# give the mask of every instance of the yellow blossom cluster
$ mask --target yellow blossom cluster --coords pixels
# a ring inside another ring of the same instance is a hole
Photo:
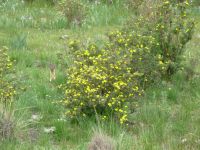
[[[7,53],[8,48],[7,47],[3,47],[1,48],[0,49],[0,101],[5,103],[10,102],[11,98],[16,94],[16,91],[15,91],[13,86],[11,82],[8,78],[9,75],[11,70],[12,70],[12,62],[11,62],[9,57]]]
[[[155,56],[151,55],[150,51],[151,46],[155,45],[152,37],[143,37],[142,36],[120,31],[114,31],[109,34],[110,41],[106,43],[104,47],[100,48],[94,44],[90,44],[87,48],[81,49],[74,52],[75,58],[74,64],[67,70],[67,76],[68,80],[66,86],[65,94],[66,96],[62,103],[66,106],[69,110],[65,113],[71,117],[83,116],[87,116],[94,115],[96,111],[100,116],[101,114],[103,120],[109,119],[109,114],[112,113],[116,116],[121,124],[127,121],[130,103],[135,102],[138,96],[142,95],[144,91],[142,85],[144,80],[147,81],[147,78],[152,77],[153,73],[151,73],[153,68],[148,65],[152,65],[156,67],[160,66],[155,62]],[[141,39],[136,42],[135,38]],[[69,42],[74,44],[76,42]]]
[[[100,47],[95,44],[90,44],[84,48],[76,41],[70,41],[69,46],[73,52],[74,63],[67,69],[67,82],[64,87],[65,93],[65,98],[61,103],[67,107],[66,115],[71,117],[92,116],[96,114],[100,115],[103,120],[108,119],[110,115],[116,117],[121,124],[125,123],[128,119],[130,108],[133,103],[137,103],[137,98],[143,94],[146,87],[150,85],[157,80],[161,79],[167,75],[171,75],[172,66],[175,67],[180,64],[179,56],[181,55],[184,46],[190,39],[193,27],[193,23],[187,20],[184,14],[187,4],[188,3],[182,3],[174,5],[172,1],[163,0],[158,6],[155,12],[152,13],[153,16],[145,16],[139,17],[127,28],[117,31],[110,32],[108,35],[109,40]]]
[[[165,0],[157,2],[156,6],[152,9],[150,14],[144,15],[139,16],[139,17],[128,22],[127,29],[128,31],[133,30],[136,34],[140,34],[142,38],[143,36],[152,37],[155,45],[150,48],[150,52],[155,56],[161,57],[157,59],[157,61],[160,67],[160,71],[162,72],[162,76],[169,78],[173,73],[174,74],[177,70],[181,68],[182,53],[184,52],[184,47],[189,40],[191,39],[194,27],[194,22],[187,14],[187,9],[190,5],[187,0],[179,2],[172,0]]]

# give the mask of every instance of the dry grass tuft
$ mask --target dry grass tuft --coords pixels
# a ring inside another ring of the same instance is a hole
[[[4,111],[0,111],[0,140],[9,139],[13,138],[14,136],[14,132],[15,124],[12,118],[12,113]]]
[[[20,114],[20,117],[18,113],[15,112],[18,110],[13,109],[11,106],[7,107],[3,107],[0,102],[0,141],[9,140],[17,139],[22,140],[28,137],[29,140],[30,138],[30,141],[34,141],[38,136],[37,137],[37,132],[30,131],[30,129],[28,128],[31,123],[29,123],[29,121],[24,120],[23,117],[24,117],[23,114]]]
[[[114,150],[116,149],[115,146],[113,139],[110,137],[101,133],[95,133],[92,138],[90,144],[89,142],[88,150]]]

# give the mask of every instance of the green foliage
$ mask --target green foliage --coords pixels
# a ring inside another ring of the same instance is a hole
[[[6,104],[7,103],[11,102],[12,97],[15,95],[16,91],[14,89],[12,82],[8,77],[11,71],[12,71],[11,67],[12,69],[12,63],[7,53],[8,48],[4,47],[0,49],[0,102],[2,102]]]
[[[142,95],[144,91],[143,88],[159,76],[159,69],[162,69],[155,56],[152,55],[149,50],[155,43],[148,37],[140,37],[142,36],[124,32],[116,31],[109,34],[110,41],[105,44],[103,48],[100,48],[93,44],[89,45],[85,50],[80,48],[75,51],[75,63],[67,71],[67,75],[68,79],[65,93],[66,97],[63,103],[68,109],[67,114],[71,117],[90,116],[96,113],[100,115],[103,119],[107,119],[112,114],[122,123],[127,121],[128,112],[130,111],[130,107],[136,102],[137,97]],[[79,47],[76,42],[71,42],[70,46],[72,50]],[[141,39],[138,41],[134,40],[136,39]]]
[[[87,0],[90,2],[95,2],[97,4],[105,3],[108,4],[112,4],[116,2],[118,2],[118,0]]]
[[[154,6],[149,8],[146,4],[141,11],[140,9],[140,17],[136,19],[131,20],[128,24],[127,30],[134,30],[138,35],[152,37],[155,41],[157,43],[155,47],[152,47],[151,52],[160,57],[160,64],[165,64],[166,68],[165,77],[169,77],[177,71],[181,66],[182,54],[184,51],[184,47],[191,38],[193,31],[194,26],[194,22],[187,16],[187,9],[189,5],[187,1],[176,4],[174,4],[174,1],[165,1],[152,4]]]
[[[119,25],[123,25],[124,23],[128,18],[130,14],[128,10],[124,7],[123,8],[123,4],[120,0],[120,2],[117,2],[110,5],[103,3],[99,3],[98,5],[94,3],[88,3],[87,5],[89,8],[89,12],[85,22],[84,23],[83,27],[89,28],[93,27],[97,28],[96,27],[110,26],[115,27]]]
[[[85,19],[87,15],[88,11],[87,9],[88,9],[85,4],[80,1],[82,0],[64,0],[60,1],[58,5],[58,9],[64,14],[67,19],[69,23],[72,23],[76,25],[81,25]]]
[[[193,4],[196,6],[200,6],[200,1],[198,0],[192,0]]]
[[[25,41],[26,41],[26,34],[20,35],[16,32],[22,30],[25,34],[24,29],[27,28],[33,28],[40,29],[43,31],[46,29],[62,29],[67,27],[67,22],[64,15],[59,12],[51,6],[48,6],[41,4],[41,1],[35,2],[33,4],[29,5],[20,0],[12,0],[6,1],[8,0],[4,1],[6,2],[0,3],[0,28],[3,29],[11,31],[17,33],[13,37],[13,41],[14,40],[12,44],[16,43],[17,41],[18,43],[16,46],[22,46]],[[15,37],[17,38],[16,35],[20,38],[19,40],[14,38]]]
[[[39,0],[30,5],[22,5],[20,0],[0,0],[0,2],[7,1],[2,6],[0,3],[0,45],[7,45],[19,42],[16,38],[22,33],[28,33],[27,42],[27,49],[14,50],[15,44],[9,53],[12,60],[16,60],[15,64],[16,74],[25,87],[24,92],[19,93],[18,96],[13,99],[16,110],[20,110],[23,112],[14,116],[7,113],[0,116],[0,135],[12,140],[5,140],[0,142],[1,149],[18,149],[22,150],[33,149],[68,149],[73,150],[82,149],[86,149],[90,139],[92,130],[97,123],[90,119],[81,118],[78,125],[70,123],[68,119],[63,120],[61,115],[63,107],[58,106],[51,102],[64,96],[56,90],[56,85],[64,81],[68,77],[64,77],[64,71],[73,61],[69,53],[79,51],[82,46],[69,51],[65,49],[65,43],[68,38],[83,39],[87,41],[85,37],[93,37],[98,41],[96,45],[104,43],[100,39],[107,40],[103,33],[120,27],[131,13],[120,4],[109,5],[101,3],[97,5],[93,3],[89,3],[90,11],[88,15],[86,23],[83,27],[76,30],[65,29],[67,26],[65,17],[58,12],[52,7],[45,4],[43,0]],[[185,60],[197,58],[197,66],[195,70],[194,75],[189,81],[185,81],[185,76],[181,75],[183,71],[179,71],[179,75],[172,81],[168,82],[162,82],[161,86],[154,86],[145,91],[145,96],[139,100],[139,106],[129,117],[129,121],[134,121],[134,124],[124,127],[117,124],[112,119],[110,125],[109,121],[103,122],[103,133],[113,138],[117,145],[117,149],[123,150],[140,149],[163,149],[163,147],[170,149],[200,149],[199,136],[200,131],[199,120],[200,96],[199,68],[199,51],[200,47],[199,42],[200,26],[199,21],[199,10],[197,6],[196,8],[187,10],[193,12],[192,17],[196,17],[196,25],[195,34],[192,39],[187,45],[185,55]],[[55,82],[49,84],[49,71],[48,64],[50,60],[57,65],[57,78]],[[28,125],[23,123],[23,120],[30,122],[31,115],[40,114],[44,117],[35,125],[28,126],[24,133],[19,127],[23,127]],[[60,67],[55,55],[58,53],[66,53],[67,57],[63,59],[67,62]],[[55,133],[45,134],[42,129],[52,126],[56,128]],[[113,36],[110,32],[109,36],[113,41],[117,41],[116,32],[113,32]],[[158,57],[162,59],[161,55],[157,55],[155,62],[159,63]],[[159,79],[159,71],[155,70],[157,73],[155,80]],[[67,35],[66,39],[59,39],[62,35]],[[18,137],[15,130],[19,131],[19,138],[11,138]],[[144,76],[140,76],[140,80],[144,81]],[[133,38],[138,39],[136,32]],[[19,123],[17,129],[15,119]],[[123,36],[126,36],[124,32],[120,31]],[[17,85],[17,91],[21,88]],[[150,83],[145,83],[146,87]],[[89,27],[85,30],[84,26]],[[157,67],[162,68],[159,64]],[[193,69],[195,65],[191,65]],[[26,116],[20,115],[24,113]]]
[[[24,0],[25,2],[30,3],[36,2],[41,3],[42,2],[43,3],[50,4],[54,4],[58,1],[56,0]]]
[[[153,83],[153,82],[158,81],[164,77],[169,77],[177,70],[181,63],[180,59],[185,44],[190,40],[193,27],[193,22],[187,20],[186,13],[186,6],[189,4],[186,2],[175,5],[169,1],[163,1],[155,5],[151,14],[147,13],[143,13],[143,16],[134,21],[123,31],[118,31],[112,32],[108,35],[109,41],[102,47],[92,44],[85,48],[80,47],[77,42],[71,42],[72,44],[68,46],[74,51],[75,59],[74,64],[67,71],[68,80],[66,86],[67,87],[65,93],[66,97],[63,103],[68,109],[67,113],[70,117],[89,116],[96,114],[99,114],[104,119],[108,118],[111,113],[113,115],[118,119],[120,123],[126,122],[130,109],[137,99],[143,93],[145,88]]]
[[[12,49],[19,49],[17,50],[22,49],[27,47],[27,35],[25,34],[19,34],[14,37],[13,38],[11,42],[10,43]]]

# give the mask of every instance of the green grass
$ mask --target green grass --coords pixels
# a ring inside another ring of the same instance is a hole
[[[200,149],[200,119],[199,115],[200,111],[200,77],[199,79],[200,69],[199,63],[200,57],[200,11],[195,8],[192,14],[196,22],[196,28],[192,40],[187,44],[185,54],[186,59],[185,63],[189,64],[190,60],[196,60],[195,71],[195,75],[191,80],[187,81],[183,72],[178,72],[173,78],[172,82],[168,83],[164,82],[160,85],[147,90],[146,94],[140,101],[139,106],[135,112],[130,117],[135,123],[127,127],[121,126],[111,121],[110,122],[98,124],[92,120],[82,120],[78,123],[70,123],[70,120],[62,121],[57,120],[64,114],[62,106],[52,103],[61,99],[63,95],[57,90],[56,86],[63,82],[65,75],[65,71],[58,61],[57,54],[66,50],[66,46],[67,40],[59,39],[63,35],[67,35],[73,39],[80,39],[84,41],[88,38],[94,39],[100,41],[105,39],[104,34],[123,25],[124,22],[131,13],[122,8],[118,4],[111,6],[104,5],[92,6],[89,18],[84,26],[80,28],[68,27],[66,21],[59,14],[53,6],[41,6],[37,3],[27,6],[19,3],[15,7],[15,9],[11,9],[17,0],[10,0],[0,11],[0,46],[7,45],[10,49],[9,53],[12,59],[17,61],[15,63],[16,74],[20,83],[21,92],[17,97],[15,101],[15,108],[19,110],[16,118],[20,114],[24,114],[21,119],[26,122],[31,118],[32,114],[39,114],[43,116],[40,121],[32,123],[28,127],[24,127],[24,131],[32,128],[36,130],[37,137],[33,142],[24,135],[18,139],[8,141],[0,142],[0,149],[6,150],[49,149],[55,150],[60,149],[85,150],[94,132],[100,130],[104,133],[112,137],[116,143],[118,150],[124,150],[143,149],[147,150],[174,149],[186,150],[191,149]],[[57,71],[57,78],[55,82],[49,83],[49,63],[54,63],[58,66]],[[44,133],[43,128],[52,126],[56,127],[55,133],[51,134]],[[20,20],[22,16],[34,18],[24,21]]]

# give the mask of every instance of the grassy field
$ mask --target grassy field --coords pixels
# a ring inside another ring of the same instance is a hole
[[[67,35],[71,39],[79,39],[86,42],[89,39],[95,39],[95,41],[102,41],[106,32],[119,28],[131,14],[125,9],[122,11],[120,5],[111,5],[113,6],[101,5],[93,6],[88,19],[82,27],[68,26],[64,18],[57,11],[54,7],[37,3],[26,6],[15,0],[10,0],[5,5],[0,7],[0,46],[7,46],[12,60],[15,60],[15,68],[17,77],[20,84],[20,93],[14,102],[15,110],[15,114],[12,116],[17,123],[16,130],[17,140],[0,141],[0,149],[5,150],[41,150],[45,149],[50,150],[83,150],[87,149],[88,144],[95,133],[106,135],[111,137],[118,150],[171,150],[175,149],[186,150],[200,150],[200,51],[200,9],[195,7],[192,11],[192,15],[195,19],[196,25],[194,34],[192,40],[187,44],[185,52],[185,65],[193,71],[184,72],[180,71],[174,75],[171,82],[165,82],[147,90],[145,96],[140,99],[139,105],[135,112],[130,116],[134,124],[127,127],[121,126],[112,121],[105,123],[95,123],[95,121],[83,119],[79,124],[72,123],[67,119],[63,118],[64,110],[60,105],[56,105],[54,102],[62,98],[62,93],[58,91],[57,86],[65,80],[65,70],[62,66],[57,56],[66,50],[67,39],[62,39],[62,35]],[[56,71],[57,77],[54,82],[49,82],[49,63],[54,63],[57,67]],[[54,133],[45,133],[44,129],[55,127]],[[188,81],[185,76],[189,76]],[[36,119],[32,118],[36,115]],[[193,60],[195,64],[191,63]]]

